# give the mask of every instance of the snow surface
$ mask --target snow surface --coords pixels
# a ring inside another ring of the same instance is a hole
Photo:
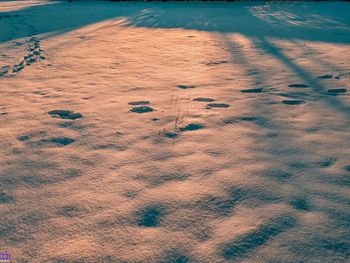
[[[343,2],[249,2],[223,3],[143,3],[96,1],[0,1],[0,185],[0,252],[9,252],[16,262],[273,262],[350,262],[349,220],[350,128],[350,4]]]

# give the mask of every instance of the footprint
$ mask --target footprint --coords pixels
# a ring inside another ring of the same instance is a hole
[[[30,53],[24,56],[24,60],[28,59],[34,56],[34,54],[32,53]]]
[[[177,85],[178,88],[183,89],[187,89],[194,88],[197,86],[193,85]]]
[[[151,103],[148,101],[132,101],[134,102],[130,102],[127,104],[135,106],[140,105],[148,105]]]
[[[329,89],[327,90],[328,94],[333,95],[338,95],[347,93],[347,89],[345,88],[336,88],[334,89]]]
[[[159,226],[161,222],[161,218],[165,215],[165,211],[164,208],[158,205],[152,205],[154,206],[149,206],[142,209],[136,212],[137,222],[139,226],[148,227],[154,227]]]
[[[23,61],[19,64],[14,66],[12,70],[13,73],[15,73],[19,72],[24,69],[25,66],[23,64],[24,62]]]
[[[329,79],[333,78],[333,75],[331,74],[328,74],[324,75],[318,76],[319,79]]]
[[[74,142],[75,140],[70,138],[64,137],[60,137],[62,138],[57,138],[45,139],[40,142],[45,143],[51,143],[56,144],[61,146],[65,146],[70,144]]]
[[[129,111],[141,114],[143,113],[152,112],[155,110],[149,106],[137,106],[139,107],[134,107]]]
[[[264,88],[256,88],[254,89],[246,89],[240,91],[243,93],[261,93],[265,92]]]
[[[209,104],[208,103],[206,107],[207,109],[216,108],[226,108],[230,107],[230,105],[225,103],[210,103]]]
[[[79,209],[79,208],[73,205],[66,205],[62,207],[61,207],[58,212],[59,215],[66,217],[74,217],[78,215],[80,210]]]
[[[44,90],[36,90],[38,91],[34,91],[33,94],[42,95],[43,96],[49,94],[49,92]]]
[[[205,64],[209,66],[215,65],[224,64],[230,63],[227,61],[221,60],[223,61],[211,61]]]
[[[350,172],[350,165],[348,165],[344,167],[345,170],[349,172]]]
[[[168,252],[168,253],[164,259],[164,260],[157,261],[160,263],[185,263],[194,262],[193,259],[192,259],[182,252],[180,251],[170,251],[172,252]]]
[[[202,102],[213,102],[216,100],[209,98],[202,98],[201,97],[193,99],[193,101]]]
[[[177,133],[171,132],[168,132],[164,133],[164,136],[172,139],[176,138],[178,135]]]
[[[35,132],[31,132],[17,137],[18,140],[21,141],[27,141],[34,138],[38,138],[39,136],[39,138],[46,135],[45,131],[33,131]]]
[[[326,168],[331,166],[338,160],[332,157],[329,158],[324,160],[317,163],[320,167]]]
[[[244,116],[240,117],[234,117],[224,120],[224,124],[233,124],[241,122],[253,122],[260,125],[263,125],[266,121],[262,118],[251,116]]]
[[[14,198],[11,196],[10,196],[3,192],[1,192],[0,195],[0,204],[10,203],[14,201]]]
[[[23,136],[19,136],[17,139],[20,141],[26,141],[30,139],[31,138],[27,135],[21,135]]]
[[[189,124],[187,126],[180,128],[180,131],[184,132],[185,131],[193,131],[198,130],[203,128],[205,127],[201,124],[193,123]]]
[[[312,87],[310,85],[306,84],[292,84],[288,85],[288,87],[293,88],[307,88]]]
[[[300,105],[305,103],[305,101],[301,100],[283,100],[282,103],[289,105]]]
[[[310,205],[308,201],[306,200],[308,199],[302,198],[295,198],[291,200],[290,203],[294,208],[298,210],[302,210],[309,211],[310,209]]]
[[[256,70],[252,69],[250,71],[249,69],[248,75],[250,76],[259,74],[260,73]]]
[[[52,110],[54,111],[50,111],[47,113],[53,117],[57,118],[66,119],[74,120],[83,117],[82,114],[73,112],[68,110]]]
[[[289,98],[294,99],[299,99],[303,98],[308,97],[311,99],[312,99],[312,95],[304,92],[292,92],[288,93],[277,93],[276,95]]]
[[[26,64],[26,65],[30,65],[37,61],[35,58],[29,58],[25,60]]]
[[[0,69],[0,77],[8,73],[9,70],[4,68],[5,69]]]

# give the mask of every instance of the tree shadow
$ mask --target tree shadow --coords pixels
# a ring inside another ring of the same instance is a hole
[[[315,5],[308,3],[256,3],[248,2],[226,3],[221,2],[217,3],[178,3],[174,2],[160,3],[146,3],[114,2],[104,1],[70,2],[58,0],[53,2],[49,1],[45,4],[36,5],[23,8],[14,11],[0,12],[1,20],[8,20],[17,17],[20,22],[12,21],[11,36],[6,38],[6,29],[2,28],[3,32],[0,36],[0,43],[37,34],[61,34],[85,26],[107,20],[125,19],[125,26],[153,28],[181,28],[191,30],[225,33],[240,33],[250,37],[275,37],[285,39],[301,39],[307,41],[317,41],[346,44],[350,42],[350,18],[345,13],[350,11],[350,7],[340,3],[333,3],[329,6],[315,9]],[[320,11],[331,8],[342,11],[341,15],[335,16],[336,12],[326,13]],[[74,9],[78,4],[79,10]],[[327,5],[326,2],[319,5]],[[316,12],[321,12],[322,16]]]
[[[323,162],[314,161],[320,156],[313,151],[310,144],[302,138],[298,138],[299,127],[290,119],[281,118],[281,113],[274,109],[275,104],[261,103],[264,98],[259,94],[246,94],[253,97],[246,105],[247,112],[265,120],[259,126],[259,130],[266,130],[267,134],[276,134],[278,139],[261,138],[264,142],[264,147],[260,150],[271,157],[271,168],[256,174],[256,176],[265,178],[268,183],[274,181],[282,188],[288,185],[290,191],[283,194],[283,200],[295,209],[302,212],[317,211],[329,218],[329,222],[316,225],[307,227],[307,235],[301,245],[287,244],[291,252],[306,253],[323,254],[339,254],[342,259],[346,258],[349,254],[349,249],[344,247],[342,242],[347,245],[348,239],[345,233],[335,236],[327,232],[330,225],[338,231],[347,233],[349,225],[345,219],[348,215],[347,210],[349,206],[349,201],[346,196],[347,180],[343,174],[332,175],[326,172],[319,172],[320,168],[326,168],[333,165],[337,160],[332,157]],[[263,38],[252,38],[256,50],[262,50],[264,54],[286,66],[288,70],[304,81],[311,84],[314,93],[321,95],[326,88],[305,69],[292,61],[276,46],[267,39]],[[243,258],[250,252],[258,249],[263,242],[274,238],[274,234],[261,234],[260,231],[238,237],[228,244],[224,245],[223,256],[230,259]],[[349,122],[342,120],[347,120],[350,108],[335,97],[319,96],[319,107],[340,113],[334,116],[344,127],[348,127]],[[249,60],[249,54],[245,54],[232,39],[230,39],[228,34],[222,34],[219,39],[226,45],[228,50],[233,50],[231,61],[238,63],[247,71],[255,66],[255,61]],[[250,77],[255,81],[263,84],[269,81],[261,73]],[[319,112],[320,108],[310,106],[307,111],[311,114]],[[256,146],[262,142],[258,137],[254,137]],[[321,114],[313,121],[322,122]],[[312,200],[324,200],[316,205]],[[334,246],[324,246],[323,243],[334,244]],[[229,126],[238,122],[228,122]],[[273,170],[274,166],[282,170]],[[313,252],[309,246],[316,248]],[[272,91],[269,95],[264,93],[265,96],[273,95]],[[322,235],[322,241],[317,240]],[[323,228],[320,232],[317,228]]]
[[[140,12],[144,6],[142,5],[133,6],[121,3],[115,3],[106,1],[102,3],[98,1],[82,2],[72,2],[60,1],[49,1],[45,4],[31,6],[5,12],[0,12],[0,43],[13,40],[29,37],[35,35],[41,35],[41,37],[48,37],[61,34],[93,24],[109,20],[126,18],[136,12]]]

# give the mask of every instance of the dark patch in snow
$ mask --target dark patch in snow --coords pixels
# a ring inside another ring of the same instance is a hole
[[[300,105],[305,103],[305,101],[301,100],[284,100],[281,102],[287,105]]]
[[[216,100],[209,98],[200,98],[202,97],[193,99],[193,101],[202,102],[213,102]]]
[[[45,139],[40,142],[45,143],[53,143],[61,146],[65,146],[70,144],[74,142],[75,140],[70,138],[64,137],[60,138],[55,138]]]
[[[288,86],[288,87],[293,88],[308,88],[311,86],[307,84],[291,84],[289,85]]]
[[[175,138],[179,135],[177,133],[171,132],[167,132],[163,135],[166,137],[171,138]]]
[[[173,252],[168,252],[164,260],[159,261],[159,263],[184,263],[193,262],[188,256],[181,252],[177,251],[171,251]]]
[[[334,89],[329,89],[327,90],[328,94],[333,95],[338,95],[347,93],[347,89],[345,88],[336,88]]]
[[[81,115],[83,114],[73,112],[68,110],[53,110],[48,112],[48,114],[56,118],[67,119],[73,120],[84,117]]]
[[[336,159],[331,157],[329,158],[319,162],[318,165],[321,167],[326,168],[332,166],[336,161]]]
[[[197,86],[193,85],[177,85],[178,88],[183,89],[187,89],[194,88]]]
[[[206,65],[210,66],[215,65],[226,64],[230,62],[228,61],[220,60],[222,61],[211,61],[206,64]]]
[[[155,110],[152,107],[148,106],[137,106],[139,107],[134,107],[129,111],[133,112],[138,113],[140,114],[149,112],[153,112]]]
[[[3,192],[1,192],[0,195],[0,204],[10,203],[14,201],[14,198],[11,196],[10,196]]]
[[[26,141],[30,139],[31,138],[27,135],[21,135],[23,136],[19,136],[17,139],[20,141]]]
[[[240,91],[243,93],[261,93],[265,92],[264,88],[256,88],[254,89],[246,89]]]
[[[142,209],[136,212],[137,222],[139,226],[146,227],[155,227],[159,226],[161,222],[161,218],[165,215],[165,210],[162,206],[158,205],[152,205],[154,206],[149,206]]]
[[[263,118],[252,116],[244,116],[240,117],[234,117],[223,120],[224,124],[233,124],[241,122],[254,122],[255,124],[262,125],[266,122],[265,121]]]
[[[302,198],[298,197],[297,198],[293,198],[290,202],[290,203],[295,209],[300,210],[308,211],[312,208],[311,207],[309,203],[306,198]]]
[[[135,106],[140,105],[148,105],[151,103],[148,101],[132,101],[134,102],[130,102],[127,104]]]
[[[329,79],[333,78],[333,75],[331,74],[328,74],[324,75],[318,76],[319,79]]]
[[[180,128],[180,131],[191,131],[198,130],[203,128],[205,127],[201,124],[191,123],[192,124],[188,124],[187,126]]]
[[[344,167],[345,170],[349,172],[350,172],[350,165],[348,165]]]
[[[230,107],[230,105],[225,103],[210,103],[209,104],[208,103],[206,107],[207,109],[214,108],[226,108]]]
[[[66,217],[74,217],[78,215],[80,210],[77,206],[71,205],[66,205],[62,207],[61,207],[58,212],[59,215]]]

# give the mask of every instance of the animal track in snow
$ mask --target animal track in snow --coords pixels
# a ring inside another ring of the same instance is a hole
[[[202,102],[213,102],[216,100],[209,98],[204,98],[201,97],[193,99],[193,101]]]
[[[136,212],[137,222],[139,226],[144,227],[156,227],[160,225],[162,217],[165,215],[165,211],[163,207],[156,205],[151,205],[153,206],[148,206]]]
[[[20,62],[16,64],[11,67],[7,66],[0,68],[0,77],[7,75],[5,74],[14,73],[18,73],[24,69],[25,67],[30,65],[40,60],[41,60],[45,59],[44,55],[43,57],[41,53],[45,51],[40,48],[40,40],[39,40],[35,37],[31,37],[26,41],[27,45],[26,49],[27,53],[26,54]],[[14,43],[18,46],[19,44],[18,45],[19,42]]]
[[[300,105],[305,103],[305,101],[301,100],[284,100],[281,102],[287,105]]]
[[[256,88],[254,89],[246,89],[240,91],[243,93],[261,93],[265,92],[264,88]]]
[[[184,132],[185,131],[193,131],[198,130],[203,128],[205,127],[201,124],[193,123],[189,124],[187,126],[180,128],[180,131]]]
[[[222,122],[227,125],[229,124],[233,124],[241,122],[252,122],[259,125],[263,125],[266,122],[265,119],[259,117],[251,116],[243,116],[241,117],[234,117],[226,119]]]
[[[61,146],[65,146],[70,144],[74,142],[76,140],[69,138],[65,137],[59,138],[53,138],[47,139],[40,141],[43,143],[51,143]]]
[[[215,65],[226,64],[230,62],[226,61],[222,60],[223,61],[210,61],[207,63],[206,64],[206,65],[211,66]]]
[[[292,84],[288,85],[288,87],[293,88],[307,88],[312,87],[310,85],[306,84]]]
[[[140,105],[148,105],[151,103],[148,101],[134,101],[130,102],[127,104],[135,106]]]
[[[193,85],[177,85],[178,88],[183,89],[187,89],[194,88],[197,86]]]
[[[177,137],[179,135],[177,133],[173,132],[165,132],[164,135],[166,137],[173,139]]]
[[[48,114],[56,118],[67,119],[73,120],[84,117],[81,115],[83,114],[73,112],[68,110],[53,110],[48,112]]]
[[[2,66],[0,69],[0,77],[8,73],[11,67],[9,66]]]
[[[209,104],[208,103],[206,107],[207,109],[216,108],[226,108],[230,107],[230,105],[225,103],[210,103]]]
[[[327,92],[328,94],[333,95],[339,95],[347,93],[347,89],[345,88],[336,88],[334,89],[328,89]]]
[[[324,75],[318,76],[319,79],[329,79],[333,78],[333,75],[331,74],[328,74]]]
[[[152,112],[155,110],[152,107],[148,106],[136,106],[138,107],[134,107],[129,111],[136,113],[142,114],[143,113]]]

